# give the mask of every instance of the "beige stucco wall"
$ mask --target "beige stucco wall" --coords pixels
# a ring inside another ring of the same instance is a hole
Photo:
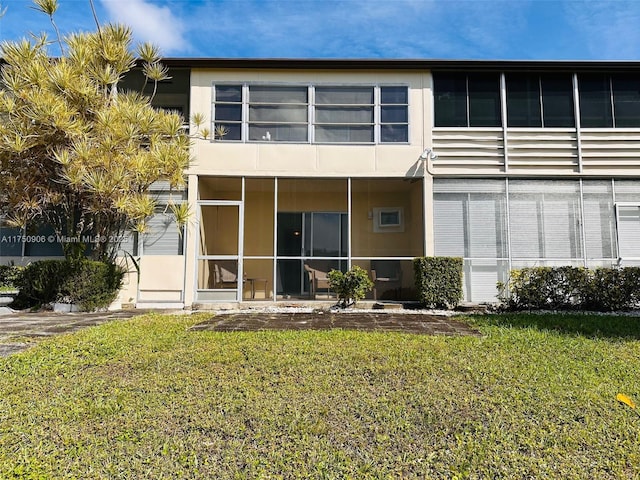
[[[191,77],[192,81],[191,112],[200,112],[207,117],[207,126],[211,126],[212,96],[212,85],[217,82],[252,82],[301,84],[380,85],[407,85],[409,89],[409,144],[385,145],[341,145],[214,142],[207,140],[196,140],[193,146],[194,161],[189,172],[205,175],[307,176],[339,177],[364,175],[376,177],[397,176],[410,176],[419,160],[419,156],[430,139],[430,119],[424,116],[425,105],[430,108],[430,95],[425,96],[425,88],[431,85],[431,76],[426,73],[376,71],[372,72],[346,71],[331,72],[323,71],[254,71],[250,70],[229,71],[194,70]]]

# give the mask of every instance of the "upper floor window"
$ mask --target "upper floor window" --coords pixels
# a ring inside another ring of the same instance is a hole
[[[219,85],[215,87],[214,102],[215,107],[214,128],[214,137],[223,140],[242,140],[243,99],[242,85]]]
[[[434,97],[435,127],[490,127],[501,126],[500,91],[499,73],[447,73],[434,73]]]
[[[401,142],[408,142],[408,91],[406,87],[392,86],[380,87],[380,142],[386,143]]]
[[[570,74],[534,74],[508,73],[505,75],[507,96],[507,126],[512,127],[571,127],[575,126],[572,78]]]
[[[307,142],[308,136],[308,87],[301,87],[249,86],[248,140],[255,141]]]
[[[311,142],[320,143],[408,143],[408,88],[403,86],[314,86],[230,85],[214,85],[214,135],[217,140],[233,141],[265,142],[269,141],[305,143]]]
[[[612,75],[596,74],[581,74],[579,78],[581,127],[599,127],[604,128],[619,127],[640,127],[640,79],[637,75],[621,74]]]
[[[315,132],[315,141],[321,143],[372,143],[374,139],[374,87],[315,87],[315,116],[314,120]]]

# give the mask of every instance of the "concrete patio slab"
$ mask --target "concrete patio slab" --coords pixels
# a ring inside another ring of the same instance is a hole
[[[479,332],[466,324],[452,319],[450,316],[425,314],[405,314],[393,309],[387,313],[353,312],[342,312],[338,313],[326,312],[300,313],[221,313],[206,321],[193,326],[190,330],[201,331],[223,331],[227,332],[238,331],[280,330],[309,330],[342,329],[365,331],[392,332],[433,335],[467,335],[480,336]]]

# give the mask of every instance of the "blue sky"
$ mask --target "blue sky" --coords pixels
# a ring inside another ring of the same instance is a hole
[[[94,0],[101,23],[120,22],[131,26],[137,39],[157,43],[167,57],[279,58],[384,58],[445,59],[636,60],[640,59],[640,1],[558,0]],[[53,32],[46,16],[31,9],[32,0],[0,0],[7,13],[0,21],[0,40],[14,40],[32,33]],[[95,29],[88,0],[59,0],[60,8],[55,19],[63,32]]]

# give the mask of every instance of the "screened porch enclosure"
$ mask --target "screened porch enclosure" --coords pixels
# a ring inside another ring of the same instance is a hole
[[[201,177],[198,184],[198,240],[196,281],[196,302],[298,299],[335,300],[335,294],[328,288],[326,274],[333,269],[344,271],[357,264],[368,271],[371,278],[376,277],[376,289],[369,294],[369,299],[414,299],[412,258],[423,254],[424,243],[422,179],[333,179]]]
[[[640,264],[640,182],[615,180],[520,180],[435,179],[434,184],[434,243],[436,255],[458,256],[464,258],[464,292],[466,300],[496,302],[496,282],[508,282],[509,270],[526,267],[571,265],[592,268]]]

